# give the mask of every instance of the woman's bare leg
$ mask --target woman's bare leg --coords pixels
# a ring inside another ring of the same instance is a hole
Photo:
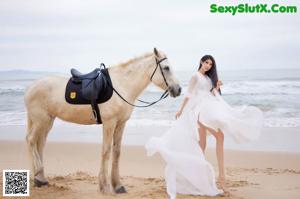
[[[219,130],[218,132],[217,132],[210,128],[208,128],[209,132],[216,138],[216,152],[218,164],[219,171],[219,175],[218,180],[223,188],[225,188],[225,178],[224,161],[224,136],[223,132]]]
[[[224,135],[221,131],[217,133],[216,142],[216,152],[218,161],[219,173],[219,180],[220,182],[224,182],[225,180],[224,162]]]
[[[222,131],[220,131],[216,132],[216,131],[206,126],[199,122],[198,123],[200,127],[198,131],[199,131],[199,135],[200,139],[199,143],[202,150],[205,151],[206,143],[206,134],[207,136],[206,130],[208,130],[216,139],[216,152],[218,164],[219,174],[219,180],[225,181],[224,162],[224,135]]]
[[[218,181],[223,190],[226,192],[227,190],[225,182],[225,178],[224,161],[224,135],[222,131],[220,130],[217,132],[214,130],[206,126],[199,122],[198,123],[200,127],[198,131],[199,131],[199,135],[200,139],[199,143],[202,150],[204,151],[206,146],[206,141],[207,129],[216,139],[216,153],[217,157],[219,174]]]
[[[198,130],[199,136],[199,144],[203,152],[203,154],[205,154],[206,144],[206,135],[207,137],[206,127],[202,124],[198,122],[199,126]]]

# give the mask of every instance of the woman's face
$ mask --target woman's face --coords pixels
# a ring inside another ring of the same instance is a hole
[[[200,68],[204,68],[202,69],[206,72],[210,70],[213,64],[212,60],[208,59],[202,62],[201,60],[202,67]]]

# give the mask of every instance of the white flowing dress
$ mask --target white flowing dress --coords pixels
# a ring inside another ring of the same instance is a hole
[[[224,192],[216,187],[214,170],[210,163],[206,160],[199,144],[198,121],[216,131],[221,130],[225,137],[228,135],[233,137],[236,142],[240,143],[245,141],[257,139],[259,137],[262,126],[263,114],[261,110],[255,107],[250,106],[236,107],[229,106],[215,89],[211,93],[212,83],[209,77],[198,72],[196,72],[192,77],[189,83],[188,90],[186,96],[189,100],[181,115],[170,129],[160,137],[152,137],[145,145],[148,156],[152,156],[158,151],[166,163],[165,174],[167,192],[171,199],[176,199],[176,193],[185,194],[214,196]]]

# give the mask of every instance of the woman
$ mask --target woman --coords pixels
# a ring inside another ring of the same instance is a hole
[[[189,83],[188,90],[179,111],[175,114],[177,120],[174,124],[162,137],[156,138],[151,138],[146,145],[148,155],[152,155],[158,151],[166,162],[165,175],[167,191],[171,199],[176,198],[176,193],[198,195],[216,196],[224,193],[225,184],[224,161],[224,154],[223,150],[224,136],[231,135],[237,143],[258,138],[261,130],[263,115],[261,111],[256,107],[244,106],[240,108],[232,108],[222,99],[220,87],[222,83],[218,78],[215,60],[211,55],[205,55],[201,59],[198,71],[192,75]],[[205,153],[207,132],[211,133],[216,139],[216,150],[219,172],[218,182],[219,180],[222,189],[218,189],[216,185],[214,171],[210,163],[206,161],[204,154]]]

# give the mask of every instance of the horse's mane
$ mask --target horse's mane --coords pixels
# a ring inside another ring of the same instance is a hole
[[[138,60],[148,57],[153,55],[152,51],[151,53],[146,53],[140,56],[137,56],[131,59],[124,62],[122,62],[119,64],[117,65],[121,67],[126,67],[132,63]]]

